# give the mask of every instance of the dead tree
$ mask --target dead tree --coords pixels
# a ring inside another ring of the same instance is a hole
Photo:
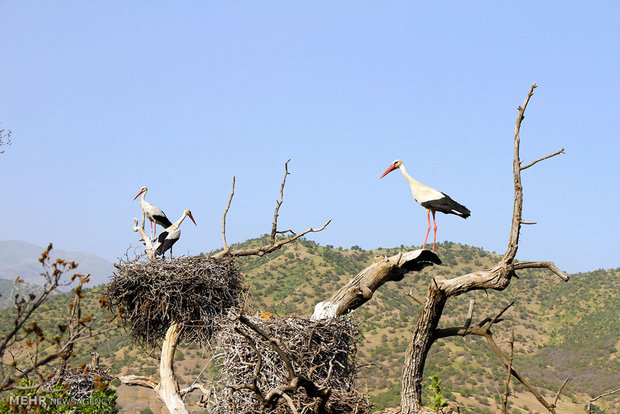
[[[525,110],[536,86],[534,83],[530,89],[523,105],[518,107],[519,111],[515,127],[513,168],[514,184],[514,201],[511,231],[507,251],[496,265],[489,269],[481,270],[451,279],[446,279],[440,276],[433,277],[429,285],[426,301],[422,302],[409,294],[423,309],[406,352],[402,378],[401,403],[401,414],[410,414],[423,412],[422,399],[422,377],[427,355],[433,342],[440,338],[457,335],[479,335],[485,337],[493,350],[515,378],[524,384],[549,411],[554,413],[556,401],[564,385],[560,389],[554,401],[550,403],[546,402],[525,379],[516,372],[509,361],[501,352],[492,338],[491,327],[506,309],[493,319],[487,318],[475,327],[470,327],[473,309],[472,302],[466,324],[462,327],[451,328],[442,330],[437,329],[447,299],[473,290],[493,289],[502,291],[509,285],[516,270],[532,268],[545,268],[550,270],[563,280],[568,281],[569,277],[551,262],[515,262],[521,224],[535,224],[523,221],[522,216],[523,195],[522,191],[521,172],[548,158],[564,153],[563,149],[523,166],[519,156],[520,137],[519,133]],[[389,280],[397,281],[402,279],[404,274],[413,270],[419,270],[433,264],[440,264],[441,260],[433,253],[427,250],[418,250],[399,254],[373,264],[360,272],[329,299],[316,305],[312,319],[331,318],[342,315],[369,300],[376,289]]]
[[[280,188],[280,196],[274,211],[269,243],[256,248],[242,249],[232,249],[226,242],[226,216],[231,204],[234,193],[235,178],[233,177],[232,190],[223,215],[222,226],[223,249],[205,258],[177,258],[169,262],[156,259],[152,242],[146,234],[144,219],[139,227],[137,218],[133,218],[133,230],[140,234],[147,259],[146,263],[137,260],[116,265],[118,273],[109,286],[107,296],[113,310],[118,311],[119,316],[131,324],[133,335],[146,345],[153,345],[161,340],[159,377],[130,375],[118,376],[119,380],[128,385],[142,386],[153,389],[171,413],[188,413],[182,397],[198,389],[203,393],[202,403],[206,402],[211,391],[198,381],[181,390],[174,371],[174,353],[180,340],[208,340],[213,332],[217,318],[233,308],[240,312],[243,307],[246,287],[235,268],[225,277],[212,277],[213,271],[197,274],[201,267],[208,267],[214,264],[225,263],[229,266],[236,257],[251,255],[263,256],[312,232],[319,232],[326,228],[331,219],[318,229],[310,228],[298,234],[291,230],[280,231],[277,226],[288,170],[289,159],[285,164],[284,176]],[[311,384],[302,382],[298,385],[307,390],[311,389]],[[215,291],[222,282],[230,284]],[[231,298],[221,304],[222,296]],[[201,279],[204,283],[196,286]],[[290,233],[288,237],[280,236]],[[149,303],[138,303],[145,300]],[[214,312],[214,307],[220,311]]]
[[[451,279],[445,279],[440,276],[434,277],[429,285],[425,304],[406,352],[402,378],[401,409],[402,414],[418,413],[422,411],[422,377],[426,358],[432,344],[438,337],[439,332],[437,328],[447,299],[474,290],[490,289],[503,290],[509,285],[516,270],[531,268],[545,268],[550,270],[563,280],[568,282],[569,276],[559,269],[551,262],[515,262],[521,225],[530,223],[523,222],[522,215],[523,195],[522,191],[521,172],[539,162],[564,152],[563,149],[523,166],[519,156],[520,136],[520,128],[526,108],[536,86],[532,84],[523,105],[519,107],[514,136],[513,172],[514,182],[514,203],[511,229],[507,250],[498,263],[490,269],[481,270]],[[548,411],[554,413],[556,408],[550,404],[543,404]],[[508,360],[504,363],[508,367]]]

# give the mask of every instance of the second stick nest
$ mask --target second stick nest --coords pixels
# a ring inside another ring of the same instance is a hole
[[[222,319],[223,325],[216,335],[215,354],[219,356],[217,363],[221,376],[215,380],[223,387],[212,395],[208,405],[208,411],[217,414],[244,413],[273,413],[281,414],[294,412],[289,408],[289,403],[293,403],[299,413],[370,413],[370,406],[365,396],[355,389],[356,355],[360,333],[349,319],[341,318],[324,321],[313,321],[298,317],[263,319],[259,317],[247,317],[245,322],[239,319]],[[329,390],[329,396],[322,412],[318,407],[320,403],[317,398],[310,398],[303,388],[291,389],[291,376],[286,363],[273,344],[274,342],[292,365],[296,375],[309,379],[319,389]],[[291,402],[282,397],[274,404],[261,408],[261,401],[275,390],[281,390],[290,396]],[[257,331],[261,330],[268,339]]]
[[[233,260],[227,259],[211,259],[200,257],[178,257],[170,261],[156,260],[146,262],[137,260],[121,262],[115,275],[108,287],[107,294],[110,308],[118,313],[121,319],[130,326],[132,335],[139,344],[156,347],[171,324],[175,322],[183,327],[179,339],[189,342],[206,342],[211,338],[220,317],[232,309],[242,305],[247,291],[247,287]]]

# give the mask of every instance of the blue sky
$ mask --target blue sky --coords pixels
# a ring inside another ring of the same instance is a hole
[[[228,219],[228,242],[242,241],[269,231],[285,160],[292,159],[279,226],[299,231],[334,219],[325,232],[310,237],[323,244],[369,248],[421,244],[426,230],[426,212],[413,201],[406,182],[398,172],[378,178],[394,159],[401,157],[413,177],[450,195],[473,211],[469,220],[438,214],[438,238],[504,252],[508,236],[512,204],[512,139],[517,110],[532,83],[538,84],[522,127],[522,158],[526,163],[564,147],[567,152],[524,172],[524,219],[539,224],[523,228],[518,257],[523,260],[551,260],[570,273],[619,266],[620,142],[620,3],[611,1],[485,2],[251,2],[247,1],[187,2],[40,2],[0,1],[0,127],[13,130],[13,143],[0,158],[0,240],[19,239],[42,245],[52,240],[59,249],[90,251],[112,261],[138,242],[130,221],[139,215],[139,204],[132,199],[142,185],[150,187],[147,199],[162,208],[173,222],[189,207],[199,226],[185,221],[175,253],[196,253],[221,247],[221,218],[234,174],[238,185]]]

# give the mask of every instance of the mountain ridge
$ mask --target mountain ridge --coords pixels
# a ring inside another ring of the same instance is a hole
[[[0,242],[0,279],[13,281],[18,275],[27,283],[35,285],[42,285],[44,281],[40,274],[42,270],[38,260],[45,248],[23,240],[5,240]],[[75,261],[79,265],[75,272],[67,273],[67,277],[74,273],[90,274],[91,286],[108,283],[113,273],[114,268],[112,263],[103,258],[92,253],[57,249],[53,248],[50,254],[52,259],[61,258],[70,261]]]

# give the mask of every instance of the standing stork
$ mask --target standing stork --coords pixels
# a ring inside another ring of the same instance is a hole
[[[145,198],[148,188],[145,186],[143,186],[138,194],[134,197],[134,201],[138,196],[142,195],[140,201],[140,205],[143,215],[143,223],[145,219],[145,217],[148,218],[151,226],[151,234],[154,239],[156,232],[156,225],[158,224],[165,228],[171,226],[172,224],[165,214],[161,209],[146,201]]]
[[[395,169],[400,169],[400,170],[410,186],[414,199],[427,210],[428,226],[423,248],[425,248],[431,226],[430,218],[431,212],[433,217],[434,231],[433,252],[435,252],[437,226],[435,219],[435,212],[438,211],[447,214],[454,214],[467,219],[470,215],[470,210],[452,199],[447,195],[439,191],[425,185],[417,181],[408,174],[402,161],[397,159],[387,169],[380,178],[382,178]]]
[[[172,246],[177,242],[180,237],[181,232],[179,227],[187,215],[192,221],[196,225],[197,225],[194,219],[190,210],[186,209],[180,219],[173,223],[169,226],[158,236],[158,240],[154,247],[156,256],[164,256],[166,251],[170,249],[170,256],[172,260]]]

